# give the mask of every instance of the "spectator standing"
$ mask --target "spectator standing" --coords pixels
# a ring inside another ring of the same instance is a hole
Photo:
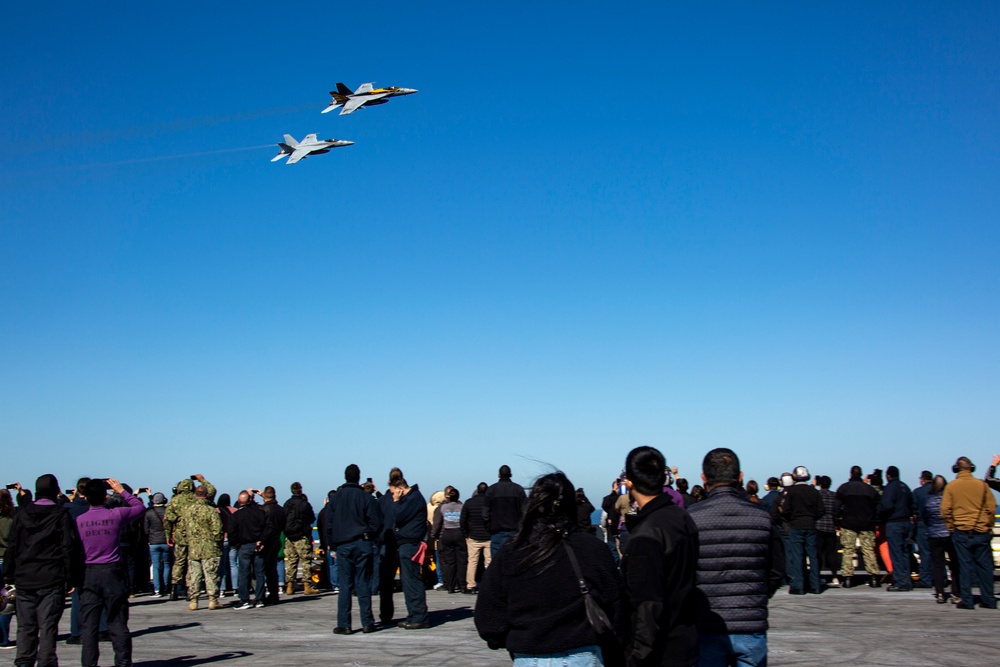
[[[859,542],[862,556],[869,579],[868,584],[872,587],[880,587],[878,566],[875,551],[875,532],[879,494],[874,488],[862,480],[862,468],[856,465],[851,467],[849,481],[841,485],[836,492],[839,510],[838,514],[841,532],[840,539],[843,553],[841,563],[841,582],[844,587],[850,587],[855,569],[854,560]]]
[[[761,501],[758,495],[759,489],[758,483],[754,480],[750,480],[746,483],[745,492],[748,500],[753,503],[757,504],[761,504]]]
[[[682,667],[696,664],[698,655],[698,640],[696,626],[695,579],[699,550],[697,527],[688,514],[663,493],[665,478],[665,457],[653,447],[638,447],[629,453],[626,460],[626,485],[639,506],[621,564],[625,587],[625,610],[630,616],[630,629],[626,653],[627,664],[631,667],[664,666],[668,665]]]
[[[770,477],[765,486],[767,493],[760,499],[762,504],[770,511],[774,500],[779,494],[781,487],[781,483],[779,479],[775,477]]]
[[[297,569],[301,564],[303,587],[303,593],[307,595],[319,594],[317,590],[313,587],[311,577],[312,551],[312,525],[316,518],[312,507],[299,482],[293,482],[290,488],[292,495],[284,504],[285,522],[285,563],[286,595],[293,595]]]
[[[996,610],[997,604],[994,589],[991,541],[996,509],[996,502],[986,483],[973,477],[975,467],[969,457],[958,457],[953,469],[957,477],[944,488],[941,506],[941,514],[952,535],[952,540],[961,571],[960,584],[961,601],[956,608],[973,609],[972,585],[978,585],[980,592],[980,607]]]
[[[590,594],[613,623],[621,614],[619,574],[606,547],[579,527],[573,486],[563,473],[557,472],[540,477],[531,489],[521,527],[515,537],[504,544],[484,576],[475,611],[475,624],[480,635],[492,649],[506,648],[512,655],[514,667],[538,665],[603,665],[599,638],[588,621],[583,595],[575,571],[578,567]]]
[[[581,529],[590,534],[596,536],[595,529],[592,522],[592,514],[596,509],[587,497],[583,488],[576,489],[575,496],[577,511],[577,519],[578,525]]]
[[[895,466],[887,466],[886,471],[887,482],[884,488],[879,507],[880,518],[884,521],[886,536],[890,552],[894,581],[886,590],[892,592],[903,592],[912,591],[913,587],[910,571],[910,562],[911,550],[909,543],[912,528],[913,498],[910,489],[899,477],[899,469]]]
[[[819,570],[830,570],[830,579],[827,585],[836,588],[841,586],[838,580],[840,569],[839,539],[836,532],[836,518],[838,514],[838,503],[836,493],[830,490],[832,482],[829,476],[823,475],[816,478],[825,514],[817,520],[817,547],[819,554]]]
[[[279,577],[279,560],[282,547],[282,534],[285,529],[286,517],[283,507],[277,503],[275,490],[273,486],[265,486],[262,495],[264,502],[262,509],[269,517],[273,532],[263,544],[263,552],[266,582],[268,594],[266,600],[267,604],[272,605],[279,603],[280,582]]]
[[[82,581],[83,552],[77,527],[67,509],[56,504],[55,500],[59,492],[59,482],[53,474],[39,476],[36,482],[36,502],[19,506],[13,517],[4,563],[4,572],[7,583],[17,588],[16,612],[18,623],[15,665],[57,666],[56,645],[59,621],[63,612],[65,595]]]
[[[702,478],[708,491],[706,500],[687,510],[697,527],[699,551],[697,567],[699,658],[698,667],[727,667],[734,664],[747,667],[767,667],[768,602],[784,580],[784,557],[781,537],[764,507],[745,498],[741,488],[743,475],[737,455],[730,449],[716,448],[704,456]]]
[[[80,596],[82,631],[82,651],[81,660],[84,667],[97,667],[99,656],[99,628],[102,609],[107,615],[107,625],[115,657],[115,664],[121,666],[131,665],[132,642],[128,626],[128,583],[120,553],[120,537],[125,527],[141,518],[145,511],[142,502],[130,493],[114,478],[92,480],[86,484],[86,497],[91,509],[75,519],[85,553],[85,571]],[[123,506],[108,509],[106,487],[119,496]]]
[[[170,548],[167,542],[164,520],[167,500],[162,493],[156,492],[151,498],[152,506],[146,509],[143,521],[145,533],[148,537],[153,580],[153,597],[160,598],[167,592],[170,579]]]
[[[232,515],[231,498],[229,494],[224,493],[219,496],[216,507],[218,511],[223,530],[223,539],[219,566],[220,598],[226,597],[226,590],[231,592],[235,591],[238,572],[238,561],[235,550],[230,547],[229,538],[229,520]]]
[[[525,499],[525,491],[522,486],[512,481],[512,473],[510,467],[502,464],[498,472],[498,481],[489,487],[486,493],[486,500],[483,510],[485,523],[491,534],[491,555],[495,557],[497,552],[504,542],[513,537],[520,525]]]
[[[374,542],[381,528],[381,514],[375,499],[360,486],[360,469],[356,464],[349,464],[345,470],[345,483],[339,487],[330,502],[327,528],[331,547],[335,549],[339,591],[337,623],[333,634],[351,634],[352,593],[357,595],[363,633],[369,633],[377,631],[371,605]]]
[[[427,530],[425,501],[416,484],[410,487],[404,477],[401,475],[391,481],[389,489],[395,503],[393,510],[394,527],[400,566],[400,575],[408,617],[397,625],[404,629],[425,629],[430,627],[427,614],[426,595],[422,577],[422,563],[414,560],[421,550],[421,542],[425,541]]]
[[[3,564],[9,542],[10,534],[13,523],[13,513],[14,509],[12,496],[7,489],[0,489],[0,588],[5,587],[5,583]],[[0,614],[0,648],[5,649],[10,648],[14,645],[10,641],[10,627],[12,614]]]
[[[620,553],[618,540],[619,536],[619,525],[621,518],[617,511],[616,505],[619,495],[619,488],[622,483],[619,477],[613,483],[611,492],[603,498],[601,502],[602,508],[602,517],[606,540],[608,546],[616,565],[620,565]]]
[[[818,594],[822,592],[819,568],[820,564],[817,545],[817,520],[826,513],[819,491],[809,484],[810,474],[806,466],[796,466],[792,473],[793,485],[786,488],[785,493],[776,503],[777,511],[788,523],[786,567],[790,581],[789,593],[801,595],[807,592]],[[804,554],[808,559],[808,587],[804,570]]]
[[[936,601],[941,604],[946,603],[949,599],[956,604],[960,598],[960,571],[957,554],[952,543],[951,534],[940,512],[943,495],[947,482],[943,476],[937,474],[932,481],[932,487],[926,498],[923,515],[933,565],[932,578]],[[950,598],[945,591],[946,577],[946,564],[950,570],[951,588]]]
[[[929,544],[925,519],[925,506],[927,497],[931,490],[934,476],[929,470],[923,470],[920,475],[919,484],[912,492],[913,503],[912,518],[915,528],[915,542],[919,559],[919,580],[914,584],[914,588],[931,588],[933,576],[933,559]]]
[[[182,518],[185,507],[194,502],[194,480],[206,487],[208,496],[214,497],[216,493],[216,488],[199,473],[188,479],[181,480],[177,485],[175,494],[168,503],[164,517],[164,524],[167,535],[168,544],[173,548],[174,562],[171,572],[171,583],[170,600],[177,600],[179,596],[177,588],[186,580],[188,557],[188,545]]]
[[[186,585],[189,593],[189,610],[197,610],[200,591],[204,583],[209,601],[208,610],[220,609],[219,596],[219,576],[218,571],[221,555],[221,545],[223,536],[222,523],[217,510],[208,502],[206,486],[199,486],[195,491],[195,501],[184,509],[184,520],[188,546],[188,554],[189,562]]]
[[[482,510],[488,485],[484,482],[480,482],[477,486],[476,491],[463,505],[460,520],[460,525],[462,532],[466,539],[468,561],[466,573],[466,593],[474,594],[478,591],[476,578],[478,570],[480,559],[484,561],[484,569],[489,567],[492,558],[490,548],[490,535],[484,522]]]
[[[379,551],[378,568],[379,619],[385,626],[393,621],[395,609],[394,600],[396,571],[400,568],[398,548],[395,535],[394,510],[394,500],[392,494],[388,492],[380,496],[377,501],[382,519],[377,547]],[[390,471],[387,485],[391,486],[394,481],[403,477],[402,471],[395,466]]]
[[[460,522],[463,505],[459,500],[460,496],[459,490],[453,487],[449,490],[447,501],[441,505],[435,516],[435,522],[432,528],[432,537],[441,544],[439,548],[442,558],[444,586],[448,593],[452,594],[462,592],[464,576],[467,570],[467,551],[464,538],[462,534]]]
[[[250,490],[239,493],[236,509],[230,519],[230,531],[229,538],[231,547],[237,551],[239,572],[238,577],[238,592],[239,600],[235,609],[241,610],[265,607],[265,579],[264,564],[262,552],[264,543],[274,532],[269,517],[254,500]],[[249,592],[251,577],[255,580],[255,602],[251,602]]]

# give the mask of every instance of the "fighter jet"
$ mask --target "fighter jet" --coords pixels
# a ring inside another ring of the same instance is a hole
[[[395,87],[381,88],[373,88],[373,83],[364,83],[353,93],[342,83],[337,82],[337,91],[329,91],[333,99],[330,104],[322,113],[327,113],[339,107],[343,107],[339,115],[349,115],[362,106],[372,106],[386,103],[390,97],[409,95],[418,92],[416,89]]]
[[[284,134],[285,142],[278,142],[279,154],[270,161],[275,162],[286,156],[289,156],[286,164],[294,164],[310,155],[327,153],[332,148],[352,145],[356,142],[336,139],[318,140],[316,134],[308,134],[300,144],[290,135]]]

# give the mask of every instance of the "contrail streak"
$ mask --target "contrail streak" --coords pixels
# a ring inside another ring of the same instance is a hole
[[[263,149],[275,147],[276,143],[262,145],[236,148],[222,149],[174,155],[139,158],[121,161],[98,163],[83,165],[62,167],[61,169],[85,169],[107,167],[177,159],[190,158],[228,153]]]

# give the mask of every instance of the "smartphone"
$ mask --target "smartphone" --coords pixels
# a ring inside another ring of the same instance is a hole
[[[72,495],[75,491],[76,490],[70,489],[66,489],[68,490],[64,490],[64,494],[68,496]]]
[[[7,490],[13,490],[17,488],[17,484],[15,483],[10,483],[12,484],[7,484],[6,487]]]
[[[368,483],[372,483],[373,481],[371,477],[368,477],[367,480]]]
[[[191,480],[195,481],[197,480],[197,476],[195,475],[191,475],[190,478]]]
[[[263,492],[261,490],[255,489],[254,488],[253,493],[257,495],[262,495]]]
[[[136,492],[137,494],[144,493],[149,494],[150,492],[150,488],[148,487],[140,487]]]

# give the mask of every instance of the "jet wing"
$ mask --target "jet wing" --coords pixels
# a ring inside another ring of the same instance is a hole
[[[345,103],[340,115],[346,115],[352,113],[366,103],[384,97],[389,93],[378,93],[380,94],[369,95],[362,97],[352,97]]]
[[[308,147],[306,148],[298,148],[293,151],[286,164],[295,164],[300,160],[308,155],[312,150],[312,148]]]

